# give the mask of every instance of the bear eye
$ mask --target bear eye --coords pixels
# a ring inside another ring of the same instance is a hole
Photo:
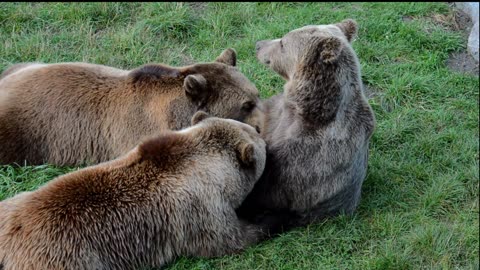
[[[255,106],[255,104],[253,102],[249,101],[244,103],[243,102],[242,109],[243,111],[248,112],[252,111]]]

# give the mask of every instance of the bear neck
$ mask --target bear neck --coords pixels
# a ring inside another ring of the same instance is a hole
[[[336,64],[317,63],[310,66],[306,65],[298,68],[291,82],[287,83],[286,88],[288,94],[288,98],[296,103],[300,114],[307,124],[315,126],[324,126],[334,121],[342,100],[343,87],[339,82],[337,77],[340,67]]]

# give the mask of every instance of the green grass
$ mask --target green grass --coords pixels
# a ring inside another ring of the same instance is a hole
[[[445,65],[448,54],[465,49],[466,41],[460,33],[451,31],[432,19],[435,14],[447,15],[452,13],[446,3],[215,3],[191,5],[178,3],[1,3],[0,8],[0,70],[14,63],[32,61],[54,62],[71,61],[84,61],[124,68],[131,68],[150,62],[161,62],[173,65],[189,64],[195,61],[211,61],[226,47],[237,49],[239,69],[257,85],[264,98],[281,91],[284,83],[281,78],[258,63],[254,55],[255,40],[279,38],[288,31],[309,24],[328,24],[347,18],[356,19],[360,26],[359,36],[353,45],[361,62],[363,80],[368,87],[375,90],[370,102],[376,114],[378,125],[371,142],[368,175],[363,187],[362,202],[354,217],[340,217],[289,232],[248,249],[242,254],[214,259],[182,258],[169,265],[169,269],[479,269],[479,77],[452,72]],[[77,168],[0,166],[0,200],[25,190],[31,190],[61,174]],[[406,15],[414,20],[402,20]]]

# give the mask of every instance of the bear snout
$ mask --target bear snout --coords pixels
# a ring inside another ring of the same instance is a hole
[[[265,48],[266,47],[268,46],[269,40],[264,40],[260,41],[257,41],[255,46],[256,50],[256,56],[258,60],[262,63],[266,65],[269,65],[270,63],[270,59],[268,59]]]
[[[255,48],[257,52],[264,46],[267,41],[265,40],[261,40],[263,41],[257,41],[256,44]]]

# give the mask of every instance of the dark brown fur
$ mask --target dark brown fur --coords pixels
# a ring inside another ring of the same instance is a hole
[[[4,72],[0,81],[0,164],[20,163],[37,164],[49,163],[59,165],[72,165],[93,164],[113,159],[125,153],[143,139],[162,130],[177,130],[190,126],[190,119],[196,111],[203,110],[214,116],[238,120],[259,128],[263,121],[263,113],[257,106],[259,99],[257,88],[234,66],[236,62],[236,52],[228,48],[213,63],[202,63],[179,68],[158,64],[149,64],[130,71],[126,71],[105,66],[81,63],[40,64],[36,63],[15,65]]]
[[[261,41],[257,43],[257,56],[260,61],[268,66],[287,80],[282,94],[275,96],[264,102],[265,122],[262,135],[267,143],[267,163],[264,174],[238,212],[253,221],[268,223],[278,218],[283,219],[286,228],[308,224],[313,221],[343,213],[350,214],[356,209],[360,200],[361,188],[366,175],[368,159],[368,145],[375,126],[375,118],[373,112],[364,95],[358,59],[350,44],[357,30],[357,24],[352,20],[347,20],[331,25],[308,26],[292,31],[279,40]]]
[[[235,253],[260,240],[263,236],[262,228],[240,221],[233,210],[239,206],[260,176],[265,166],[265,143],[251,126],[232,120],[199,117],[192,128],[179,132],[168,132],[163,135],[148,140],[118,159],[87,168],[56,178],[35,191],[21,193],[0,203],[0,262],[6,270],[45,269],[139,269],[162,266],[179,256],[193,256],[212,257]]]

